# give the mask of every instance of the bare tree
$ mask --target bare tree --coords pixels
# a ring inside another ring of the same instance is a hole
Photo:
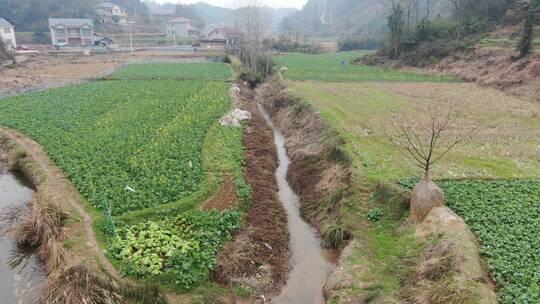
[[[405,0],[406,18],[407,18],[406,23],[406,29],[407,33],[410,33],[411,29],[411,23],[412,11],[414,3],[415,0],[409,0]],[[417,1],[419,0],[416,0]]]
[[[454,18],[458,23],[458,27],[456,39],[458,42],[462,39],[466,18],[466,14],[467,0],[446,0],[447,3],[452,11]]]
[[[415,0],[416,4],[416,24],[418,24],[420,20],[420,0]]]
[[[392,122],[392,132],[391,139],[393,144],[419,168],[423,171],[423,178],[419,184],[413,189],[411,203],[411,217],[413,221],[417,223],[422,222],[427,215],[433,208],[444,205],[444,193],[436,184],[432,182],[430,174],[433,166],[447,155],[454,148],[465,140],[471,136],[475,132],[458,132],[456,129],[460,116],[459,112],[452,110],[446,112],[436,109],[429,109],[427,115],[410,114],[394,115]]]
[[[429,21],[431,16],[432,6],[432,1],[430,0],[426,0],[426,12],[425,19]]]
[[[258,0],[245,0],[240,2],[236,5],[239,5],[238,11],[242,13],[238,16],[239,22],[246,33],[244,42],[245,60],[251,72],[255,72],[257,67],[257,60],[260,51],[262,35],[259,17],[259,5]]]
[[[401,44],[402,40],[404,23],[403,19],[404,11],[403,7],[399,0],[392,0],[389,4],[390,13],[387,18],[388,26],[390,30],[390,36],[392,48],[392,58],[398,58],[400,54],[401,50]]]

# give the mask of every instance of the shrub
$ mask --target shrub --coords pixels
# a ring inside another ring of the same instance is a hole
[[[340,51],[366,50],[374,50],[379,48],[382,46],[382,42],[380,40],[372,38],[352,37],[346,37],[338,39],[338,47]]]
[[[367,219],[372,222],[377,222],[381,220],[384,216],[385,214],[384,210],[383,210],[379,208],[375,208],[368,211],[367,215]]]
[[[253,88],[257,87],[264,79],[264,77],[259,73],[255,72],[255,73],[245,70],[240,73],[239,77],[242,81],[246,82]]]
[[[38,44],[46,44],[50,41],[47,35],[43,32],[34,32],[32,35],[32,42]]]
[[[306,41],[302,41],[297,37],[281,35],[278,39],[265,39],[263,42],[266,48],[270,48],[279,52],[287,52],[291,53],[294,52],[298,53],[319,54],[323,52],[322,46],[312,43]]]
[[[333,223],[331,224],[327,224],[324,228],[321,235],[323,242],[324,246],[328,248],[338,248],[342,245],[346,243],[351,237],[351,233],[347,230],[337,223]]]
[[[403,53],[400,58],[404,63],[415,66],[424,66],[433,64],[455,52],[456,46],[454,42],[441,39],[437,40],[419,43],[414,50],[409,52]]]
[[[269,76],[274,73],[273,72],[275,67],[275,63],[273,61],[272,57],[268,56],[259,56],[257,59],[257,66],[256,68],[258,73],[264,78],[268,77]]]

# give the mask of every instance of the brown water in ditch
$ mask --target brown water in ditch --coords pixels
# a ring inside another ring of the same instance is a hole
[[[279,166],[276,172],[279,198],[286,208],[288,215],[288,225],[290,236],[290,244],[292,253],[291,266],[292,268],[288,279],[286,285],[282,290],[280,295],[271,301],[275,304],[319,304],[324,303],[322,288],[334,266],[338,257],[338,252],[334,250],[327,250],[322,247],[316,230],[301,217],[299,209],[299,198],[287,181],[287,173],[291,162],[287,154],[285,147],[285,139],[282,133],[275,128],[268,115],[261,106],[258,107],[260,111],[273,130],[279,161]]]
[[[20,248],[6,233],[9,228],[16,224],[20,215],[24,210],[34,194],[33,190],[14,175],[3,168],[0,162],[0,303],[11,304],[18,304],[35,303],[41,289],[41,285],[46,278],[40,263],[33,253],[31,249]]]

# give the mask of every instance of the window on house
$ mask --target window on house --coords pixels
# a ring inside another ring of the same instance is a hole
[[[65,29],[57,29],[55,30],[57,35],[65,35],[66,33]]]
[[[64,39],[57,39],[57,43],[61,44],[62,43],[66,43],[66,40]]]
[[[11,34],[11,28],[4,28],[4,33],[9,34]]]
[[[84,44],[87,45],[92,45],[92,40],[90,39],[84,39]]]
[[[91,29],[87,29],[86,28],[82,29],[82,34],[86,36],[90,36],[92,33]]]
[[[5,42],[6,45],[13,45],[12,39],[6,39]]]

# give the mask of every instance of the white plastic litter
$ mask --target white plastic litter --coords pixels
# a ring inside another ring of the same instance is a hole
[[[134,189],[128,186],[126,186],[125,189],[126,190],[130,192],[136,192]]]
[[[236,109],[231,112],[220,119],[220,124],[224,126],[228,126],[241,127],[241,123],[242,121],[251,120],[252,116],[250,112],[245,111],[238,109]]]

